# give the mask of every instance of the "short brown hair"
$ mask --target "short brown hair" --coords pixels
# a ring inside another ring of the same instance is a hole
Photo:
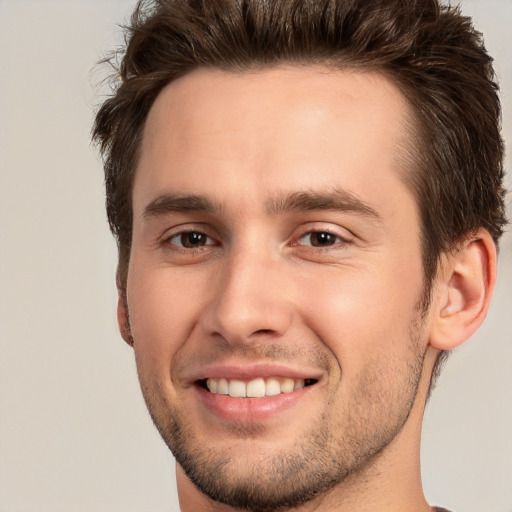
[[[132,233],[131,191],[145,120],[157,95],[170,82],[199,67],[211,67],[234,71],[285,64],[311,64],[377,70],[393,80],[409,100],[415,116],[413,150],[414,172],[409,172],[406,180],[417,199],[421,215],[422,251],[426,288],[430,292],[440,255],[481,227],[487,229],[497,244],[505,224],[503,176],[503,145],[500,133],[500,106],[491,58],[486,52],[481,36],[458,8],[442,6],[435,0],[143,0],[138,3],[126,32],[126,50],[121,62],[114,93],[98,110],[92,138],[100,145],[105,167],[108,219],[119,246],[119,279],[124,285],[128,266]]]

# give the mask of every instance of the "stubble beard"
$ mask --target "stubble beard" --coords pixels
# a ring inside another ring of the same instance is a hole
[[[150,413],[162,437],[188,477],[202,493],[215,502],[226,504],[236,509],[254,512],[286,511],[300,506],[326,495],[335,488],[342,488],[345,483],[360,479],[401,431],[407,420],[416,399],[423,369],[425,352],[420,341],[423,323],[419,315],[411,324],[410,351],[408,360],[392,370],[402,384],[387,390],[385,381],[390,375],[376,377],[381,373],[380,360],[366,372],[334,428],[330,412],[325,412],[291,449],[276,448],[272,455],[264,456],[255,455],[253,460],[243,462],[246,452],[237,457],[212,446],[202,445],[194,435],[194,429],[184,412],[169,403],[161,404],[162,395],[141,387]],[[258,429],[232,425],[239,437],[250,443],[250,437],[258,438]],[[327,404],[325,411],[333,410],[333,404]]]

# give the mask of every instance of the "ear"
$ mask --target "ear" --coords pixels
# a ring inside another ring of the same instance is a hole
[[[134,340],[132,336],[126,292],[126,285],[122,281],[118,270],[116,277],[116,282],[118,293],[117,318],[119,330],[123,339],[128,345],[133,346]]]
[[[447,254],[441,265],[437,281],[437,299],[434,305],[431,330],[430,345],[439,350],[451,350],[466,341],[481,325],[487,313],[496,279],[496,267],[497,253],[495,244],[487,230],[481,229],[470,238],[462,243],[456,252]]]

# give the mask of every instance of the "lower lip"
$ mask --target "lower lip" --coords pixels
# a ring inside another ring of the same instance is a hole
[[[307,396],[319,384],[315,384],[289,393],[282,393],[275,396],[256,398],[236,398],[221,394],[212,393],[197,385],[196,389],[201,401],[212,413],[221,418],[228,421],[248,423],[260,422],[271,418],[295,406]]]

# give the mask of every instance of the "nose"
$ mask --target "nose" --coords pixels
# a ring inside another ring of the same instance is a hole
[[[202,314],[202,323],[205,334],[221,339],[231,345],[245,345],[278,338],[285,334],[292,321],[292,292],[286,282],[286,273],[281,262],[274,260],[266,255],[249,250],[235,255],[223,262],[220,271],[213,282],[212,299]]]

